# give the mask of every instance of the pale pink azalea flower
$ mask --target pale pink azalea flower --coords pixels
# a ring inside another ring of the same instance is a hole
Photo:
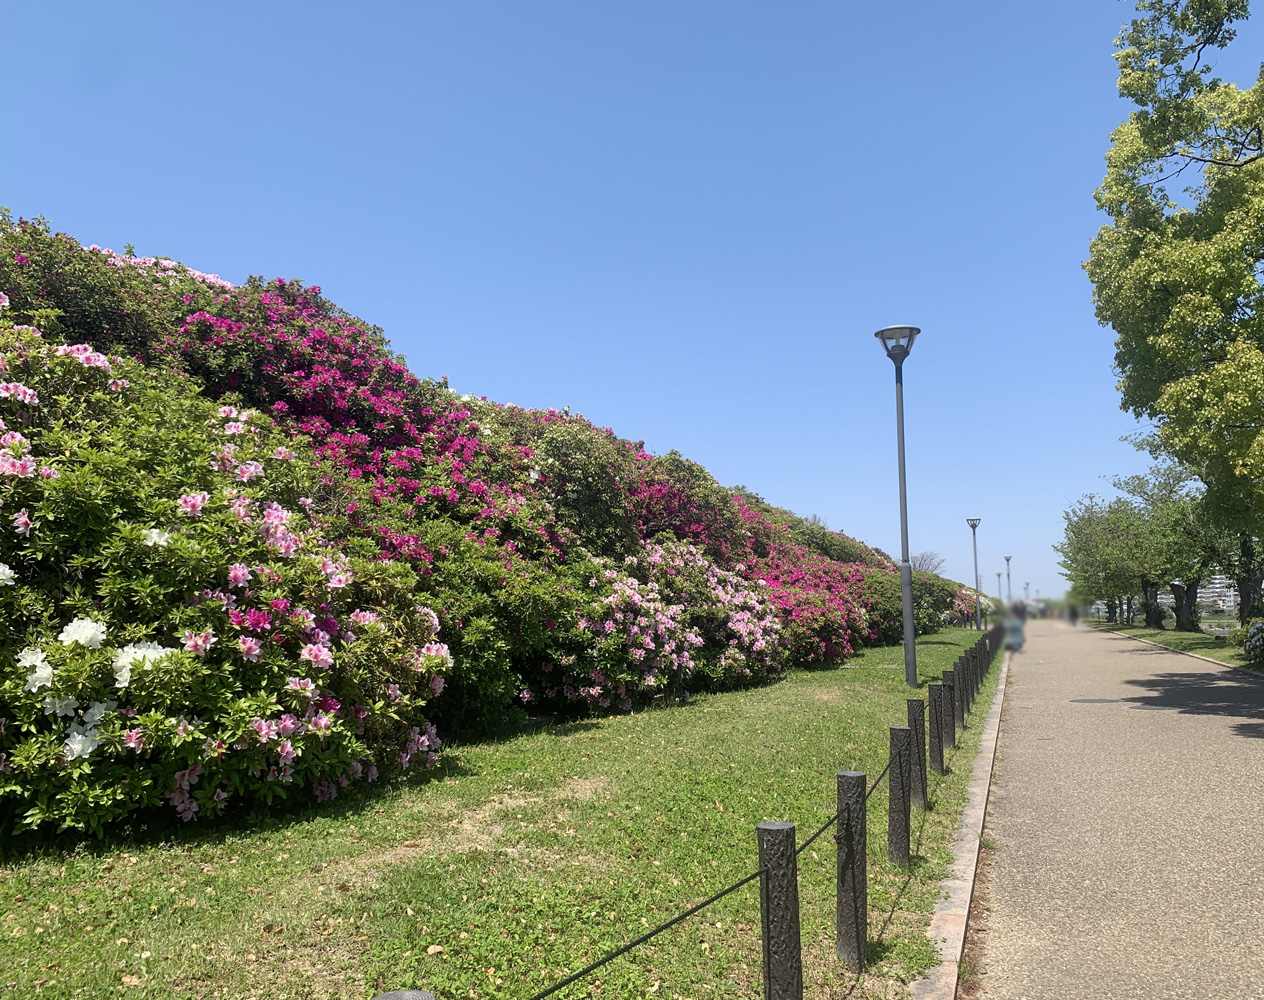
[[[49,480],[59,478],[60,474],[56,468],[49,466],[41,466],[39,470],[39,476],[44,479]]]
[[[297,717],[289,713],[284,713],[278,723],[277,730],[279,736],[285,738],[295,734],[302,729],[302,724]]]
[[[317,691],[316,687],[313,681],[308,678],[291,677],[287,679],[286,689],[301,694],[310,699],[315,698]]]
[[[277,447],[273,453],[273,457],[278,460],[287,461],[293,461],[295,458],[295,454],[292,450],[285,447]]]
[[[176,728],[177,736],[182,738],[191,735],[194,731],[195,727],[182,717],[178,721]]]
[[[435,675],[430,680],[428,686],[434,696],[439,696],[442,692],[445,686],[445,681],[443,677],[439,675]]]
[[[124,736],[124,744],[127,748],[138,751],[144,748],[145,741],[144,732],[141,726],[125,731]]]
[[[288,738],[280,742],[277,748],[278,755],[280,760],[283,764],[287,764],[294,760],[296,756],[296,752]]]
[[[328,734],[332,726],[333,718],[330,714],[321,712],[315,715],[309,723],[309,727],[319,738],[324,739]]]
[[[350,620],[360,625],[368,625],[380,620],[380,616],[374,612],[362,610],[356,610],[349,615]]]
[[[239,639],[238,645],[243,658],[250,662],[258,662],[261,656],[262,650],[262,643],[258,639],[247,636]]]
[[[174,776],[179,788],[187,792],[190,790],[191,786],[197,784],[203,770],[200,764],[193,764],[188,769],[176,772]]]
[[[223,433],[227,435],[236,435],[243,434],[246,429],[246,425],[240,422],[234,421],[226,423],[223,429]]]
[[[14,382],[0,382],[0,398],[12,398],[29,405],[38,405],[38,396],[36,392],[23,384]]]
[[[121,379],[115,379],[110,382],[110,389],[117,392],[122,390],[131,384],[128,380],[119,378]]]
[[[238,411],[234,408],[230,406],[223,406],[219,408],[218,413],[221,418],[230,419],[238,417]]]
[[[329,589],[340,589],[345,587],[352,582],[352,576],[348,573],[337,573],[329,577],[328,582]]]
[[[248,461],[237,467],[236,472],[237,479],[242,482],[248,482],[256,478],[263,476],[264,472],[263,466],[258,461]]]
[[[238,563],[230,566],[228,573],[228,583],[231,588],[245,587],[253,577],[249,567],[243,564]]]
[[[386,688],[388,696],[393,702],[399,702],[402,698],[402,692],[398,685],[394,683],[389,683]]]
[[[29,518],[27,510],[23,507],[13,518],[14,532],[19,535],[29,538],[34,523]]]
[[[254,502],[251,498],[242,496],[232,500],[230,504],[230,508],[233,514],[241,520],[247,520],[250,516],[252,507]]]
[[[325,668],[332,666],[333,662],[332,652],[325,645],[318,643],[310,643],[303,648],[300,654],[301,659],[309,661],[316,667]]]
[[[203,658],[212,645],[218,641],[216,636],[209,630],[198,634],[189,629],[183,636],[183,648],[199,658]]]
[[[256,717],[250,724],[250,728],[255,731],[259,739],[260,743],[265,743],[272,739],[277,738],[278,730],[277,723]]]
[[[199,492],[182,495],[177,501],[181,513],[187,516],[200,516],[203,508],[210,499],[209,494],[205,492]]]

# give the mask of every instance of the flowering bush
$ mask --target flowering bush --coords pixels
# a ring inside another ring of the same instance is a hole
[[[1248,661],[1254,664],[1264,663],[1264,623],[1258,621],[1248,626],[1243,646]]]
[[[135,808],[165,804],[186,819],[219,811],[230,801],[266,801],[298,791],[329,799],[348,783],[432,763],[439,740],[421,710],[442,689],[452,665],[435,613],[414,603],[415,575],[406,564],[369,559],[354,544],[336,545],[326,533],[319,472],[266,416],[201,398],[187,379],[73,345],[47,345],[36,330],[0,325],[0,679],[0,823],[94,830]]]
[[[42,221],[12,223],[0,210],[0,293],[13,299],[10,314],[74,345],[76,364],[100,374],[114,352],[195,376],[213,401],[257,411],[249,419],[219,418],[212,479],[180,488],[179,523],[212,523],[229,501],[225,489],[245,490],[256,502],[256,520],[270,498],[292,512],[296,499],[265,493],[279,484],[277,449],[286,451],[285,467],[306,478],[290,492],[313,500],[312,523],[329,549],[371,564],[348,577],[352,588],[373,573],[415,580],[416,598],[438,613],[439,634],[417,633],[413,646],[444,643],[452,658],[442,695],[427,710],[446,728],[481,730],[498,726],[525,702],[570,710],[610,710],[657,697],[760,681],[793,664],[838,664],[861,644],[900,641],[898,581],[885,554],[767,503],[743,488],[722,488],[706,470],[674,452],[659,457],[568,410],[528,410],[453,393],[444,382],[416,377],[394,353],[380,330],[340,310],[313,285],[255,278],[237,286],[169,260],[120,254],[51,233]],[[916,583],[919,631],[937,629],[956,585],[920,575]],[[18,507],[14,531],[40,530],[35,510]],[[20,405],[23,386],[0,386],[0,405]],[[155,457],[185,470],[201,440],[177,458]],[[134,521],[167,533],[147,506]],[[224,574],[252,565],[244,557],[222,565]],[[245,445],[259,432],[273,451]],[[201,589],[237,591],[220,580]]]

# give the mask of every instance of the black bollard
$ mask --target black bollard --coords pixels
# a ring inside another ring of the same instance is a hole
[[[927,807],[926,734],[925,718],[926,706],[921,699],[906,699],[907,706],[908,724],[911,735],[911,750],[912,758],[910,803],[913,806],[923,809]]]
[[[761,917],[762,923],[764,1000],[803,1000],[803,987],[795,831],[795,824],[784,822],[768,822],[757,825],[759,866],[765,871],[761,878]]]
[[[929,707],[929,718],[928,735],[930,768],[936,773],[941,775],[945,773],[943,757],[944,736],[943,713],[943,689],[941,684],[932,683],[928,685]]]
[[[948,747],[957,747],[956,730],[956,715],[954,706],[955,700],[955,672],[951,670],[944,670],[942,677],[943,701],[942,707],[943,715],[943,746]]]
[[[862,772],[841,772],[837,776],[838,831],[836,835],[837,860],[836,954],[851,972],[860,973],[865,970],[867,941],[867,835],[866,774]]]
[[[910,856],[910,837],[911,733],[908,726],[892,726],[890,730],[890,768],[888,776],[889,799],[888,812],[888,858],[894,864],[907,867]]]

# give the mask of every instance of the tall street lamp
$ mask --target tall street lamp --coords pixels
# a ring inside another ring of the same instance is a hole
[[[1029,590],[1030,586],[1030,582],[1024,582],[1024,598],[1025,602],[1030,602],[1030,592]]]
[[[885,327],[875,333],[895,368],[897,439],[901,533],[901,560],[900,567],[906,684],[911,687],[917,688],[916,650],[915,643],[916,634],[913,614],[912,571],[909,552],[905,463],[902,365],[921,329],[913,326],[898,325]]]
[[[971,527],[972,533],[974,556],[974,578],[976,594],[976,629],[981,631],[980,582],[977,553],[977,528],[982,519],[975,517],[967,519],[967,524]]]
[[[998,581],[998,601],[1003,600],[1003,591],[1001,583],[1001,579],[1002,575],[1001,571],[997,571]]]
[[[1013,600],[1012,595],[1012,585],[1010,573],[1010,563],[1012,556],[1010,555],[1005,555],[1006,569],[1007,603],[1012,604]]]

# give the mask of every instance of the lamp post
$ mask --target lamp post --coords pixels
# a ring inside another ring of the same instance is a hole
[[[1006,564],[1007,603],[1012,604],[1013,600],[1012,595],[1012,585],[1010,573],[1010,561],[1012,557],[1011,555],[1005,555],[1004,557]]]
[[[982,519],[975,517],[967,519],[967,524],[971,527],[974,553],[974,578],[976,594],[976,630],[981,630],[980,581],[978,569],[977,546],[977,528]]]
[[[1024,598],[1025,602],[1029,602],[1030,598],[1030,590],[1029,592],[1030,583],[1025,581],[1024,586]]]
[[[906,684],[911,687],[917,688],[916,650],[915,643],[916,634],[913,613],[912,582],[908,535],[904,433],[902,365],[921,329],[913,326],[899,325],[886,327],[874,333],[895,367],[897,440],[901,534],[901,558],[900,569]]]
[[[998,583],[998,601],[1002,601],[1004,597],[1004,593],[1002,588],[1001,581],[1002,574],[1001,571],[997,571]]]

